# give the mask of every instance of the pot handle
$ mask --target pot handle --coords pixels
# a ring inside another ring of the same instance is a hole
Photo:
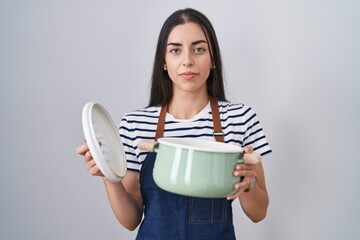
[[[143,140],[138,143],[139,150],[140,149],[146,151],[155,152],[156,149],[159,143],[155,141],[147,140]]]
[[[248,164],[255,164],[253,165],[260,163],[261,161],[261,157],[258,153],[254,153],[255,152],[251,153],[245,153],[247,154],[242,153],[243,157],[242,155],[243,163]]]

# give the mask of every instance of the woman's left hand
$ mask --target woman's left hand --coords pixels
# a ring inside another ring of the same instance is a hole
[[[233,175],[237,177],[239,176],[243,177],[242,181],[238,183],[234,184],[235,193],[227,197],[228,200],[232,200],[240,196],[244,191],[250,187],[252,179],[256,176],[257,176],[257,164],[238,163],[235,167],[235,171],[234,169]],[[254,159],[258,161],[261,161],[260,156],[256,154],[253,153],[253,148],[250,146],[246,146],[248,147],[244,147],[244,162],[247,162],[247,160],[253,161]]]

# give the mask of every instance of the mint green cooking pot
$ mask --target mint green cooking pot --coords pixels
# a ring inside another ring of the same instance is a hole
[[[139,143],[139,148],[149,151],[154,151],[157,153],[153,173],[154,180],[157,185],[164,190],[177,194],[195,197],[214,198],[222,198],[234,193],[233,185],[241,180],[241,178],[233,176],[234,168],[237,163],[243,163],[243,149],[238,146],[212,141],[194,139],[174,138],[159,138],[158,142],[150,141],[143,141]]]

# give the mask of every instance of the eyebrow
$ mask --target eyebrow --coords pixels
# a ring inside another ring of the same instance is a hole
[[[198,40],[193,42],[192,41],[191,45],[196,45],[202,43],[208,44],[207,43],[205,40]],[[183,46],[181,45],[183,44],[174,42],[170,42],[166,45],[169,46],[171,45],[172,46]]]

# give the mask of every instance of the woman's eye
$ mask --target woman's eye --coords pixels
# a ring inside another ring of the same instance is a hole
[[[199,54],[203,53],[204,51],[205,53],[205,49],[203,48],[195,48],[194,51],[194,53]]]
[[[180,53],[180,49],[174,48],[175,49],[171,49],[170,52],[170,53],[174,53],[172,54],[176,55]]]

